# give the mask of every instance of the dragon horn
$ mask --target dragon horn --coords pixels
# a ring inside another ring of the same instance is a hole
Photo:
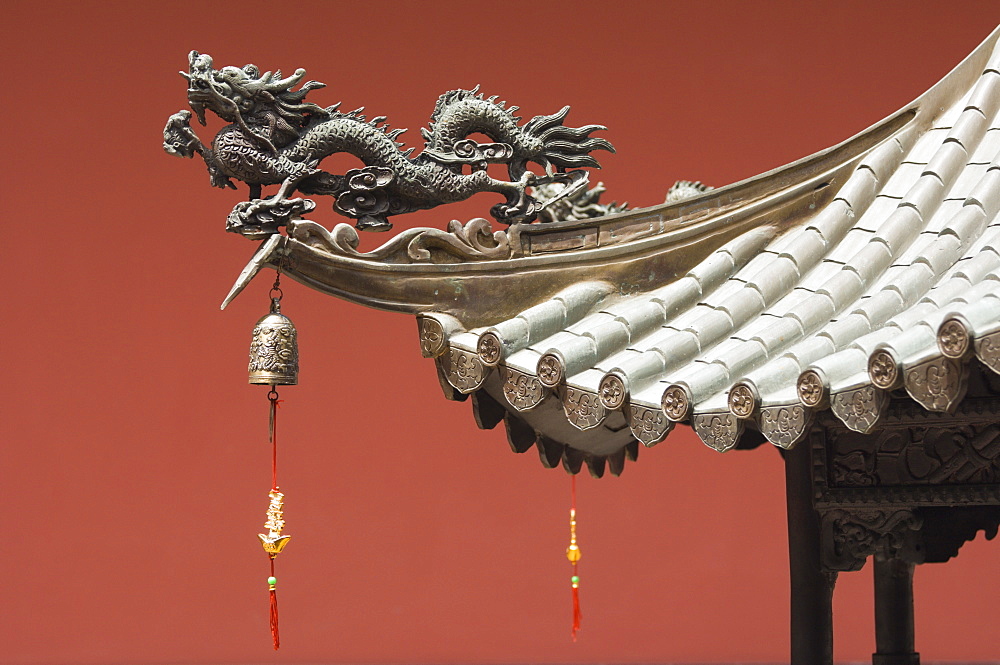
[[[290,77],[271,82],[266,85],[266,89],[270,92],[288,90],[300,82],[306,73],[306,70],[299,68]]]

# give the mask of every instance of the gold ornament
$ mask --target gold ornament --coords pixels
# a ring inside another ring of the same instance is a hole
[[[575,509],[570,509],[570,544],[566,551],[567,558],[574,566],[580,561],[581,553],[577,543],[576,526],[576,513]]]
[[[282,551],[290,538],[290,535],[282,535],[284,524],[282,507],[284,495],[275,488],[269,492],[270,503],[266,513],[267,519],[264,526],[268,530],[268,534],[257,534],[264,549],[269,555],[273,559]]]

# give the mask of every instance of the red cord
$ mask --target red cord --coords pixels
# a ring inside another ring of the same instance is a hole
[[[273,387],[268,394],[268,398],[270,402],[270,435],[272,447],[272,490],[278,490],[277,477],[277,411],[283,401],[278,399],[278,393]]]
[[[269,592],[270,600],[270,627],[274,650],[278,650],[280,645],[278,626],[278,610],[276,594],[276,590],[272,588]],[[273,557],[270,562],[271,577],[275,576]]]
[[[278,491],[277,476],[277,411],[282,400],[278,399],[279,395],[273,385],[267,396],[270,403],[270,421],[269,426],[272,449],[272,491]],[[270,608],[269,615],[270,627],[274,649],[278,651],[280,644],[278,626],[278,611],[276,591],[272,586],[269,591]],[[274,557],[270,556],[270,577],[275,578],[275,566]]]
[[[573,611],[572,634],[572,638],[575,643],[577,640],[577,633],[580,628],[582,613],[581,615],[579,596],[579,590],[577,586],[573,586],[572,589]],[[577,566],[573,565],[573,574],[577,576]]]
[[[572,627],[571,632],[573,641],[577,642],[577,633],[580,629],[582,614],[581,615],[578,584],[577,582],[572,585],[572,600],[573,606]],[[571,508],[575,520],[576,508],[576,475],[571,475]],[[578,564],[574,563],[572,568],[573,572],[573,577],[578,579]]]

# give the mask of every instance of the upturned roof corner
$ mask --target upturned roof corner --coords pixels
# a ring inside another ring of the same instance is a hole
[[[364,305],[417,315],[422,354],[434,360],[448,398],[472,396],[477,421],[485,428],[504,423],[513,449],[521,453],[534,443],[547,467],[560,463],[573,474],[586,462],[592,474],[620,473],[626,459],[666,438],[677,423],[688,423],[705,443],[720,452],[738,447],[748,430],[785,449],[798,445],[819,412],[829,411],[852,431],[869,432],[883,418],[890,394],[902,390],[927,411],[951,411],[965,394],[970,362],[1000,375],[1000,31],[996,31],[960,65],[913,103],[837,146],[747,180],[713,190],[692,182],[687,196],[645,209],[600,203],[601,186],[589,189],[585,172],[567,167],[595,166],[589,151],[611,147],[589,135],[601,127],[563,128],[566,109],[518,127],[513,114],[505,116],[509,133],[531,126],[531,136],[559,135],[543,152],[528,154],[530,140],[490,135],[494,144],[444,145],[438,136],[428,159],[449,173],[461,173],[461,163],[521,159],[511,173],[521,189],[494,188],[508,197],[500,231],[483,218],[438,229],[409,229],[371,252],[358,252],[359,233],[347,223],[330,230],[301,216],[309,205],[285,198],[285,209],[272,204],[248,234],[265,240],[225,301],[233,299],[262,267],[276,268],[308,287]],[[388,191],[387,205],[408,191],[397,175],[372,169],[349,177],[335,195],[363,200],[351,187]],[[336,190],[310,166],[299,191]],[[547,167],[544,176],[529,175],[521,166],[530,159]],[[411,192],[404,197],[413,210],[423,204]],[[210,106],[209,95],[198,93],[199,103]],[[447,109],[435,115],[439,124],[447,119]],[[310,132],[318,118],[301,124]]]

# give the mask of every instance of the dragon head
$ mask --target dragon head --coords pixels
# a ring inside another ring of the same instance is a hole
[[[306,114],[322,114],[325,110],[314,104],[303,101],[309,91],[326,85],[315,81],[310,81],[294,92],[290,89],[304,79],[305,69],[297,69],[292,76],[283,79],[280,71],[261,73],[255,65],[249,64],[241,68],[228,66],[218,70],[213,67],[213,60],[210,55],[191,51],[189,55],[189,72],[179,72],[188,82],[188,102],[202,125],[206,125],[205,112],[210,110],[225,121],[243,124],[243,118],[260,108],[271,108],[288,121],[302,121]]]

